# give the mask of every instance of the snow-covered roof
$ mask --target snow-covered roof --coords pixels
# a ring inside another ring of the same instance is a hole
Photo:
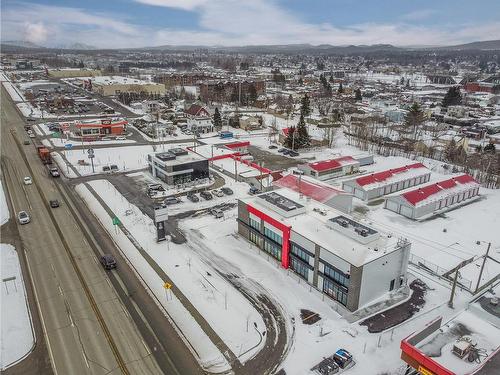
[[[338,158],[309,163],[308,166],[312,169],[319,172],[342,167],[343,166],[360,163],[351,156],[344,156]]]
[[[422,163],[415,163],[398,168],[396,168],[374,173],[356,178],[355,180],[358,185],[362,186],[365,190],[369,190],[408,179],[414,177],[422,176],[431,173]]]
[[[443,199],[444,197],[464,191],[470,190],[471,188],[479,187],[479,183],[474,180],[470,175],[464,174],[458,176],[413,190],[402,194],[401,197],[414,206],[421,206],[429,203],[432,201]]]
[[[284,188],[288,188],[300,193],[317,201],[323,203],[338,195],[347,194],[347,193],[340,189],[335,188],[330,185],[325,184],[312,179],[307,176],[302,176],[299,180],[299,177],[290,173],[289,175],[283,177],[278,180],[273,182],[273,185]]]
[[[391,236],[376,230],[377,235],[374,239],[364,243],[356,240],[339,230],[332,229],[331,219],[341,216],[348,217],[345,213],[303,196],[297,192],[290,189],[285,188],[272,191],[294,202],[299,209],[297,214],[284,216],[269,206],[264,199],[259,198],[259,195],[243,199],[241,200],[247,204],[287,226],[291,227],[292,231],[316,243],[326,250],[357,267],[361,266],[396,250],[399,248],[397,238]],[[358,223],[366,227],[367,224]]]

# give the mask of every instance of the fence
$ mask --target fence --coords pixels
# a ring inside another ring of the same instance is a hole
[[[448,276],[446,275],[451,271],[422,258],[417,256],[411,253],[408,262],[440,278],[441,279],[451,283],[454,276],[454,273]],[[457,283],[472,293],[472,281],[460,276],[459,272]]]

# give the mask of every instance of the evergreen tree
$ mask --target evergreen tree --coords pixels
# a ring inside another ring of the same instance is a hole
[[[362,94],[360,89],[358,87],[355,91],[355,98],[353,98],[357,101],[361,101],[362,99]]]
[[[339,84],[338,91],[337,89],[338,94],[342,94],[344,91],[342,82],[340,82]]]
[[[452,86],[454,87],[450,87],[444,98],[442,102],[442,107],[447,107],[451,105],[460,105],[462,102],[462,97],[459,86]]]
[[[495,153],[496,147],[495,148],[495,144],[492,143],[488,143],[484,148],[484,152],[487,153]]]
[[[295,133],[296,133],[296,128],[292,126],[288,128],[288,132],[285,141],[285,146],[291,149],[294,147],[296,147],[295,143],[297,136]],[[294,139],[295,136],[295,141]]]
[[[301,101],[301,115],[305,117],[309,116],[311,112],[310,104],[310,100],[307,94],[305,94]]]
[[[417,136],[418,130],[425,120],[425,116],[418,103],[414,103],[410,108],[405,118],[405,124],[408,129],[410,129],[413,135],[413,139],[416,140]]]
[[[309,146],[311,141],[310,137],[308,133],[303,114],[301,114],[300,117],[297,127],[297,132],[295,142],[295,148],[300,148]]]
[[[216,129],[220,129],[222,126],[222,121],[220,113],[218,108],[216,107],[214,112],[213,119],[214,126]]]

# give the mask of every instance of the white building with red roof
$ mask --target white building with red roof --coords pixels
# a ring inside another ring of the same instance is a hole
[[[281,188],[287,188],[299,193],[304,196],[345,213],[350,213],[352,210],[352,195],[340,189],[334,187],[325,183],[320,182],[306,176],[299,176],[292,174],[283,177],[273,182],[273,186]]]
[[[343,156],[337,158],[325,160],[309,163],[298,165],[298,168],[306,175],[322,181],[359,172],[360,162],[351,156]]]
[[[470,175],[464,174],[429,185],[397,195],[388,197],[385,203],[385,208],[412,219],[422,219],[437,213],[443,212],[464,204],[467,201],[479,198],[479,183],[473,179]]]
[[[342,189],[360,199],[367,201],[373,199],[402,190],[421,184],[428,182],[432,173],[421,163],[415,163],[406,166],[373,173],[342,182]]]

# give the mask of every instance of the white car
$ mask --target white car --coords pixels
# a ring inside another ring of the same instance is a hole
[[[30,218],[28,214],[24,211],[20,211],[18,214],[18,219],[20,224],[28,224],[30,222]]]
[[[30,185],[32,184],[32,180],[31,177],[27,176],[28,177],[24,177],[23,181],[25,185]]]
[[[126,140],[126,137],[124,136],[118,136],[114,139],[119,140]]]
[[[36,135],[34,133],[30,133],[28,134],[29,138],[36,138]]]

